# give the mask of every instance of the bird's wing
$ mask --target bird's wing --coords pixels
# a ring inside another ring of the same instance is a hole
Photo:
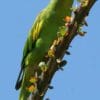
[[[33,50],[37,39],[38,39],[42,29],[43,29],[44,20],[42,16],[42,12],[41,12],[36,19],[35,23],[33,24],[32,28],[29,33],[29,35],[25,44],[23,52],[22,67],[23,65],[23,60],[26,58],[27,54]]]
[[[35,23],[34,23],[30,32],[29,31],[29,35],[26,41],[23,52],[23,56],[21,65],[21,69],[16,83],[15,88],[17,91],[20,87],[22,82],[23,76],[25,65],[25,58],[27,57],[28,53],[32,51],[34,49],[35,43],[38,38],[40,33],[41,33],[42,27],[43,29],[44,20],[42,16],[42,12],[41,12],[36,19]]]

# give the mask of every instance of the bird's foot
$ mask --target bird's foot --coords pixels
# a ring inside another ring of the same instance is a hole
[[[40,62],[38,66],[39,66],[39,67],[43,73],[47,71],[48,67],[46,63],[43,61],[41,62]]]

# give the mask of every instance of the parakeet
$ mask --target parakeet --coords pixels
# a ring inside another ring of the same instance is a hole
[[[39,62],[41,62],[43,58],[48,51],[53,42],[57,37],[57,33],[60,27],[64,26],[65,24],[64,18],[67,16],[71,16],[71,9],[74,0],[50,0],[50,2],[45,9],[42,10],[37,17],[33,25],[31,30],[29,32],[28,37],[25,44],[23,52],[23,56],[21,66],[21,71],[20,71],[18,79],[15,86],[16,90],[21,89],[20,92],[19,100],[28,100],[29,97],[32,92],[36,90],[35,82],[37,81],[37,77],[35,77],[35,73],[34,71],[37,66],[38,66]]]

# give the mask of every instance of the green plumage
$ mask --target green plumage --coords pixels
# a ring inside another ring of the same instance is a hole
[[[51,0],[51,1],[47,7],[42,11],[40,13],[36,19],[34,24],[33,24],[32,28],[29,33],[27,40],[24,47],[23,53],[23,57],[21,67],[21,71],[17,81],[16,88],[17,89],[21,88],[19,100],[27,100],[28,96],[29,98],[30,92],[26,89],[32,84],[29,82],[30,78],[34,76],[34,67],[36,67],[42,60],[45,54],[49,49],[51,45],[55,39],[56,37],[57,39],[57,34],[59,27],[64,26],[65,22],[64,23],[64,18],[71,15],[71,11],[70,8],[72,7],[73,1],[74,0]],[[23,73],[22,77],[21,74],[21,73]]]

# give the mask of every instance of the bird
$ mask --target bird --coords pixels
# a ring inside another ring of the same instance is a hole
[[[74,0],[50,0],[49,4],[39,13],[34,22],[32,26],[32,27],[29,32],[24,46],[22,59],[21,63],[21,67],[20,71],[15,87],[16,90],[20,89],[20,91],[19,100],[28,100],[28,99],[33,92],[36,91],[37,88],[35,83],[38,81],[37,76],[35,72],[35,69],[43,59],[43,58],[48,51],[53,42],[57,37],[57,33],[59,29],[59,27],[61,27],[65,25],[65,20],[64,20],[66,16],[71,16],[71,9]]]

